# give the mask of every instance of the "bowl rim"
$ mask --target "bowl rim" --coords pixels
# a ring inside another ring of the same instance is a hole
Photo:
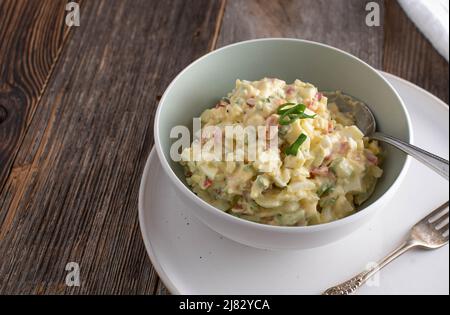
[[[161,145],[159,127],[159,120],[161,113],[163,104],[168,94],[181,76],[191,68],[205,59],[224,50],[237,46],[249,44],[257,42],[299,42],[314,45],[333,50],[350,58],[366,67],[371,71],[388,86],[397,98],[405,115],[409,139],[405,139],[412,144],[413,140],[413,133],[410,116],[402,99],[391,83],[384,78],[379,71],[364,61],[353,55],[345,51],[326,44],[308,40],[293,38],[259,38],[237,42],[220,48],[210,52],[202,56],[195,60],[178,73],[168,86],[162,96],[159,102],[154,121],[154,138],[157,155],[164,170],[174,184],[186,197],[195,202],[198,206],[203,208],[211,213],[220,217],[227,221],[243,226],[251,228],[289,233],[305,233],[326,230],[334,227],[347,225],[366,216],[375,209],[384,201],[385,197],[394,192],[402,182],[410,166],[411,158],[408,154],[399,174],[389,188],[377,199],[371,204],[346,217],[329,222],[316,225],[304,226],[279,226],[264,224],[243,219],[229,214],[211,205],[193,193],[176,175],[166,159]]]

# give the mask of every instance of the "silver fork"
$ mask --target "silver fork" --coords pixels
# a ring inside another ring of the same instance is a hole
[[[411,230],[405,242],[399,247],[381,261],[376,266],[357,275],[351,279],[343,283],[328,289],[322,295],[348,295],[352,294],[376,273],[388,264],[409,250],[415,247],[420,247],[426,249],[436,249],[446,245],[449,241],[449,202],[447,202],[417,223]]]

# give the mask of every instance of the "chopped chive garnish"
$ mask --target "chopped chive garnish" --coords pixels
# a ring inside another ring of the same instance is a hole
[[[292,106],[297,105],[294,103],[286,103],[282,105],[278,108],[278,112],[277,113],[281,115],[281,114],[285,114],[284,113],[292,108]],[[286,108],[287,107],[289,108]]]
[[[333,185],[329,184],[323,184],[319,189],[317,192],[317,195],[320,197],[324,196],[330,193],[334,190]]]
[[[288,125],[292,123],[298,119],[315,118],[316,115],[311,115],[305,114],[306,106],[302,104],[287,103],[280,106],[277,113],[280,115],[279,121],[280,125]]]
[[[326,199],[321,199],[319,202],[320,207],[323,208],[331,207],[335,202],[336,204],[337,199],[335,198],[324,198]]]
[[[299,113],[299,117],[300,119],[304,119],[311,118],[312,119],[316,117],[316,114],[312,115],[305,114],[304,112],[300,114]]]
[[[302,133],[292,145],[285,150],[285,154],[287,155],[291,155],[296,156],[299,149],[302,144],[306,141],[307,137],[306,135]]]

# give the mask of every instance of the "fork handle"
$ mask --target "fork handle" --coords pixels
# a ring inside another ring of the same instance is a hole
[[[388,255],[382,260],[373,267],[367,270],[362,272],[349,280],[338,285],[330,288],[325,291],[322,295],[348,295],[352,294],[360,287],[365,283],[375,274],[391,262],[409,250],[417,245],[414,241],[408,240]]]
[[[449,180],[449,161],[442,158],[415,146],[388,135],[378,132],[376,132],[370,137],[376,140],[382,141],[392,145],[404,152],[413,157],[436,172],[447,180]]]

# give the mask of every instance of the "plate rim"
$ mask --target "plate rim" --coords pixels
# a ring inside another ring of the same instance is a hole
[[[159,262],[150,240],[147,236],[148,231],[144,223],[144,196],[146,185],[146,181],[150,168],[152,167],[151,162],[155,156],[159,159],[154,146],[153,146],[147,159],[145,165],[140,182],[138,206],[139,225],[142,238],[143,239],[147,254],[160,280],[171,294],[176,295],[182,295],[183,293],[178,289],[165,271],[163,266]],[[378,70],[383,76],[400,82],[425,94],[430,97],[445,110],[449,112],[449,105],[433,94],[419,86],[407,80],[390,73]]]
[[[393,74],[380,70],[378,70],[382,75],[398,81],[401,82],[410,87],[418,90],[422,92],[436,101],[442,107],[448,111],[450,106],[441,99],[435,95],[421,87],[405,79]]]
[[[157,156],[155,147],[153,146],[150,153],[148,157],[141,177],[140,184],[139,192],[138,209],[139,225],[141,234],[147,254],[160,280],[168,290],[170,294],[177,295],[181,295],[182,293],[176,287],[170,279],[163,267],[159,262],[150,240],[147,236],[148,231],[144,223],[144,197],[146,185],[146,181],[150,167],[151,168],[151,162],[154,157],[158,158]],[[156,161],[159,163],[159,160]]]

